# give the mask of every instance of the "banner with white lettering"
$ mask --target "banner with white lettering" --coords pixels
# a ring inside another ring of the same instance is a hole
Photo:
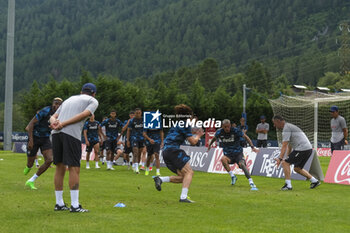
[[[326,184],[327,183],[332,183],[350,185],[350,151],[334,151],[330,162],[328,168],[325,179]]]
[[[181,149],[183,149],[186,153],[187,155],[191,157],[190,164],[193,170],[207,172],[209,167],[211,158],[213,153],[209,151],[210,152],[208,152],[206,147],[183,146],[182,146],[181,145]]]
[[[284,174],[282,166],[277,167],[276,164],[275,158],[278,158],[280,154],[280,149],[261,148],[258,153],[256,157],[255,164],[252,173],[252,175],[271,177],[278,178],[284,178]],[[298,180],[305,180],[307,179],[303,176],[302,176],[294,171],[294,165],[291,165],[291,179]],[[309,171],[314,155],[314,150],[312,154],[310,157],[304,167],[305,170]]]
[[[191,157],[190,164],[193,170],[198,171],[202,171],[212,173],[221,173],[223,174],[227,172],[222,165],[221,160],[223,155],[222,148],[213,148],[208,152],[206,147],[184,146],[179,147],[182,149]],[[251,151],[251,148],[244,148],[243,152],[246,162],[248,170],[251,172],[254,165],[255,158],[257,153]],[[245,173],[235,164],[230,166],[231,169],[235,174],[242,175]],[[160,160],[161,166],[166,166],[163,159],[162,155],[162,151],[160,151]]]
[[[214,152],[212,156],[211,162],[208,171],[210,173],[219,173],[223,174],[227,173],[226,169],[224,168],[222,164],[221,159],[224,154],[222,148],[216,148],[210,150]],[[256,157],[256,153],[252,151],[250,147],[248,148],[243,148],[243,152],[247,167],[250,173],[251,173],[253,168]],[[231,170],[234,174],[243,175],[244,175],[244,172],[239,168],[237,164],[233,164],[229,166]]]
[[[13,150],[12,151],[16,153],[27,153],[27,143],[25,142],[14,142],[13,146]]]

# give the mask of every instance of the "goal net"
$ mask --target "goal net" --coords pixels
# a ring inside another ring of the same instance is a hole
[[[339,109],[339,114],[344,117],[347,123],[350,118],[350,95],[346,93],[338,94],[327,94],[319,92],[305,92],[305,96],[290,96],[282,95],[277,99],[269,100],[275,115],[279,115],[285,118],[286,121],[296,125],[303,130],[315,148],[324,147],[330,147],[331,130],[330,125],[331,115],[329,111],[331,106],[336,105]],[[281,142],[281,132],[277,132],[278,141]]]

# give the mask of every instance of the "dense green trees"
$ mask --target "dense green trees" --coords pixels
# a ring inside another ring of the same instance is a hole
[[[243,83],[248,83],[250,74],[258,73],[258,75],[264,75],[268,73],[265,67],[260,62],[254,62],[246,68],[246,73],[241,73],[223,78],[214,59],[207,59],[196,66],[192,67],[184,67],[179,69],[175,72],[167,72],[158,74],[150,78],[138,78],[131,82],[123,81],[116,77],[106,76],[108,75],[95,77],[90,73],[83,70],[79,81],[71,82],[65,80],[58,82],[52,78],[47,84],[39,85],[35,80],[30,90],[24,93],[21,100],[22,114],[25,122],[30,120],[37,110],[45,106],[50,104],[52,99],[57,96],[65,99],[71,95],[78,94],[83,83],[92,82],[96,84],[98,92],[96,97],[100,104],[96,114],[97,119],[102,119],[103,116],[108,116],[110,110],[115,109],[122,120],[127,119],[129,111],[139,106],[144,110],[158,110],[165,114],[173,114],[173,108],[176,104],[185,103],[192,107],[197,116],[203,120],[213,118],[221,120],[227,118],[238,123],[242,112],[242,87]],[[277,96],[279,92],[288,89],[289,84],[285,77],[279,77],[282,81],[278,83],[278,89],[274,88],[275,84],[253,86],[253,82],[248,95],[247,108],[249,126],[254,129],[259,120],[259,116],[263,114],[268,116],[270,120],[272,116],[272,111],[266,98]],[[256,137],[253,129],[250,133],[252,137]],[[202,81],[200,78],[207,75],[207,78]],[[264,87],[263,91],[259,90]]]

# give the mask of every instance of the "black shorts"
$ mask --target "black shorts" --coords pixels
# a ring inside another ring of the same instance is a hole
[[[181,171],[184,166],[190,161],[190,157],[188,156],[184,150],[176,148],[169,148],[165,150],[164,150],[162,154],[164,161],[169,170],[170,170],[174,173],[177,174],[177,170],[179,170]]]
[[[82,150],[81,149],[81,141],[67,134],[61,132],[61,133],[52,134],[53,160],[54,164],[62,163],[65,165],[76,167],[80,167],[80,162]]]
[[[233,153],[225,155],[224,156],[228,157],[230,159],[229,164],[234,164],[234,163],[238,164],[239,162],[243,160],[245,163],[245,160],[242,152],[236,152],[238,153]]]
[[[285,160],[287,163],[294,164],[294,167],[303,168],[306,163],[311,155],[313,150],[311,148],[310,150],[302,151],[292,151],[289,155],[287,159]]]
[[[52,149],[52,145],[49,137],[39,137],[33,136],[33,149],[29,151],[28,149],[27,152],[27,156],[29,157],[33,157],[37,155],[39,149],[40,147],[41,152],[46,151],[44,150]]]
[[[114,153],[116,151],[117,147],[117,141],[115,140],[106,140],[105,143],[105,149],[108,151],[112,151]]]
[[[91,152],[94,147],[97,143],[100,143],[97,141],[89,141],[90,145],[88,146],[86,146],[86,152]]]
[[[125,142],[125,144],[124,151],[122,151],[126,154],[130,154],[132,151],[132,147],[127,147],[127,142]]]
[[[101,147],[100,148],[101,150],[105,150],[106,145],[106,141],[103,141]]]
[[[150,144],[146,146],[147,148],[147,156],[151,156],[155,153],[159,154],[160,148],[160,144],[158,143],[153,143],[155,144]]]
[[[331,141],[331,152],[333,153],[334,150],[344,150],[345,141],[344,137],[342,140],[336,143],[332,143]]]
[[[145,145],[144,141],[132,141],[131,145],[132,143],[131,147],[132,145],[132,147],[143,148]]]
[[[260,148],[261,147],[266,148],[267,146],[267,140],[257,140],[257,147]]]

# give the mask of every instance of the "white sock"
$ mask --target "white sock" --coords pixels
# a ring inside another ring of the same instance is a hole
[[[251,182],[252,183],[254,183],[252,178],[249,178],[248,180],[250,185]]]
[[[35,159],[35,164],[38,165],[39,165],[38,161],[39,160]]]
[[[168,176],[164,177],[160,177],[160,178],[162,181],[163,182],[170,182],[170,177]]]
[[[86,167],[89,167],[89,161],[86,162]]]
[[[56,204],[60,206],[64,206],[63,195],[63,191],[55,191],[56,200]]]
[[[235,176],[233,172],[234,171],[230,171],[229,174],[232,178],[233,177]]]
[[[135,169],[137,173],[139,170],[139,164],[137,163],[135,163]]]
[[[74,208],[78,208],[79,206],[79,190],[70,190],[71,196],[71,204]]]
[[[96,168],[98,165],[99,167],[99,162],[97,160],[95,163]]]
[[[38,177],[35,173],[29,180],[30,182],[34,182],[39,176]]]
[[[291,188],[292,187],[290,178],[288,181],[286,178],[285,182],[287,185],[287,187]]]
[[[158,173],[160,173],[160,169],[157,168],[156,171]]]
[[[317,179],[312,176],[310,180],[311,183],[314,183],[318,181]]]
[[[117,160],[113,160],[113,163],[117,162],[115,161]]]
[[[182,188],[182,190],[181,194],[180,199],[186,199],[187,197],[188,192],[188,188]]]

